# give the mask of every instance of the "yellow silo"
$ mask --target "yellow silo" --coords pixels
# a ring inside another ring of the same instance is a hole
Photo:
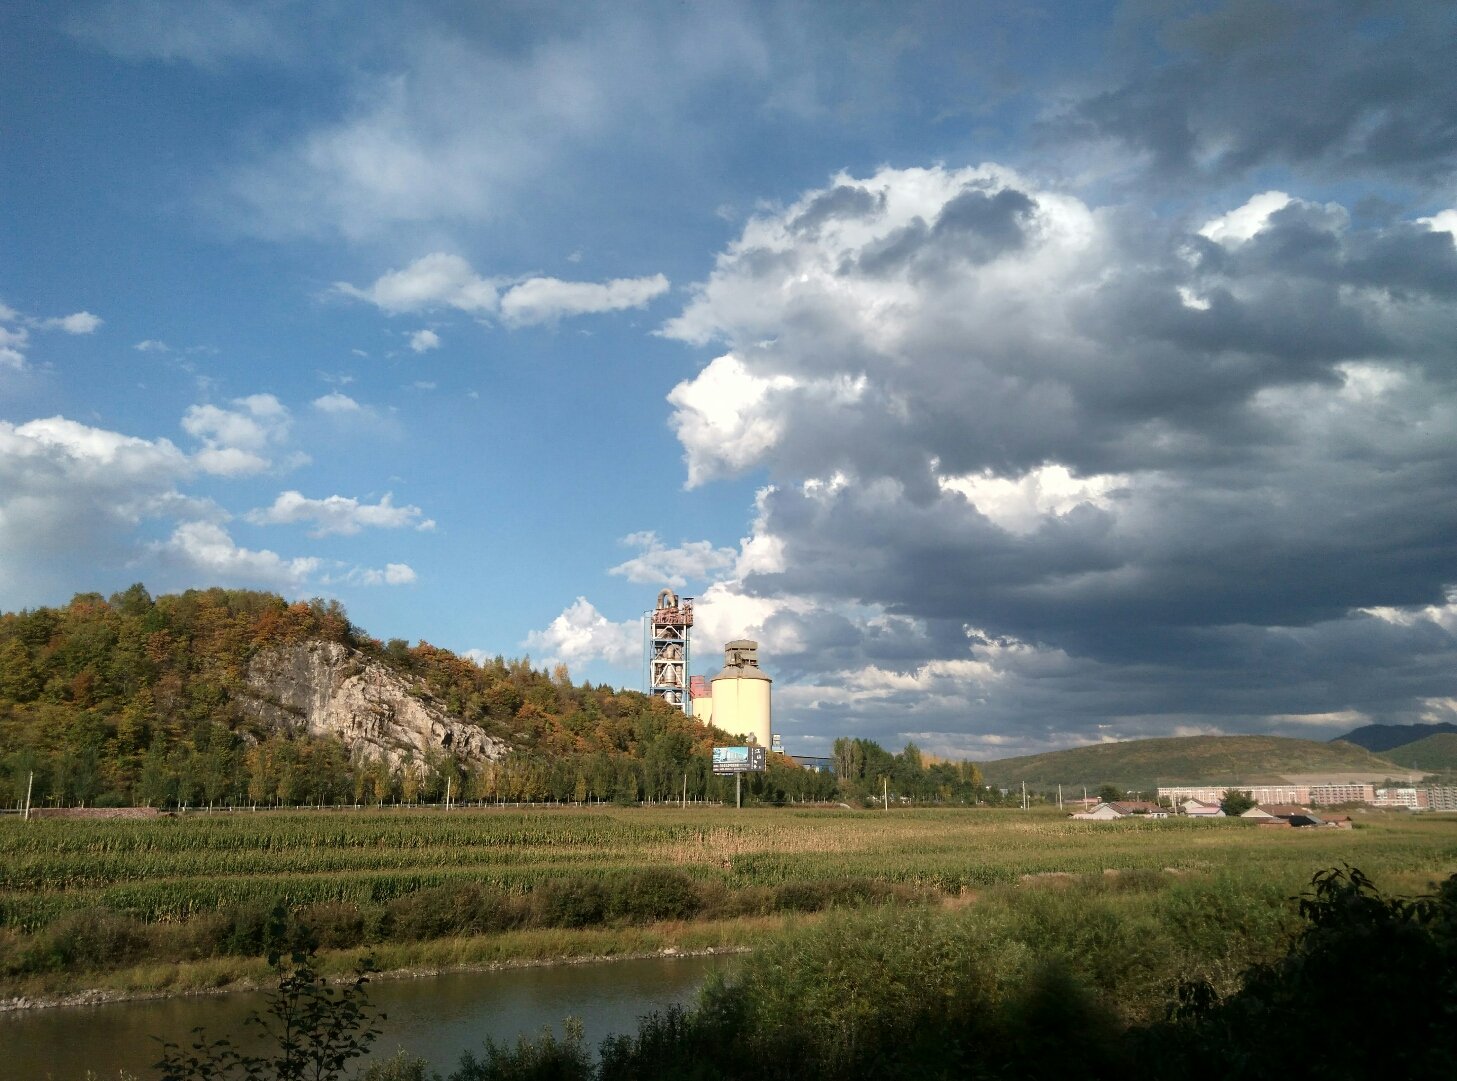
[[[735,640],[725,645],[725,667],[711,680],[712,725],[730,734],[752,736],[758,745],[767,749],[772,741],[771,679],[758,667],[757,642],[749,640]]]

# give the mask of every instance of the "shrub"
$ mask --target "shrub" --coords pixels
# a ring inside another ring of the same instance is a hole
[[[564,878],[546,882],[536,888],[531,895],[531,909],[534,922],[540,926],[574,928],[602,923],[608,909],[608,893],[604,886],[596,880],[581,878]]]
[[[346,949],[356,947],[366,941],[369,929],[368,922],[358,905],[348,902],[324,902],[305,907],[299,912],[298,919],[312,941],[321,949]]]
[[[612,916],[638,922],[691,918],[701,909],[701,900],[695,884],[682,872],[671,870],[646,870],[628,876],[617,883],[613,891],[609,911]]]
[[[143,955],[151,944],[146,928],[130,917],[102,909],[88,909],[63,915],[34,940],[22,967],[32,971],[66,968],[96,968],[127,963]]]

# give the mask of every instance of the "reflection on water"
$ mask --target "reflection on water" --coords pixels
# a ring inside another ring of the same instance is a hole
[[[463,972],[413,980],[391,980],[371,984],[370,999],[388,1015],[373,1055],[387,1056],[402,1048],[444,1071],[455,1066],[463,1050],[478,1050],[486,1036],[509,1041],[552,1024],[560,1036],[563,1017],[581,1017],[590,1048],[608,1034],[632,1030],[639,1016],[671,1004],[689,1002],[707,974],[730,960],[709,957],[676,959],[659,958],[482,972]],[[143,1078],[153,1077],[160,1044],[152,1036],[186,1045],[191,1029],[203,1025],[210,1037],[226,1034],[236,1042],[246,1015],[265,1006],[259,993],[158,1000],[0,1014],[0,1077],[80,1081],[89,1069],[105,1080],[124,1068]]]

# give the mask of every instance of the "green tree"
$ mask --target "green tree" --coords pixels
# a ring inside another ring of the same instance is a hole
[[[43,684],[38,677],[25,644],[18,638],[13,638],[0,645],[0,697],[23,703],[32,701],[40,695]]]
[[[1250,791],[1231,788],[1225,791],[1219,805],[1227,817],[1237,817],[1256,806],[1256,802],[1251,796]]]
[[[1121,801],[1125,799],[1125,792],[1117,786],[1112,784],[1104,784],[1098,789],[1097,794],[1098,799],[1105,803],[1109,803]]]

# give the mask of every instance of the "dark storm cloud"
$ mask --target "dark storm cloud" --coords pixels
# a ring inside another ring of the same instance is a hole
[[[1149,157],[1155,171],[1167,177],[1230,177],[1268,164],[1326,170],[1339,174],[1391,174],[1430,184],[1450,180],[1457,150],[1457,12],[1451,5],[1421,0],[1247,0],[1188,15],[1183,4],[1175,14],[1155,19],[1153,28],[1163,47],[1156,58],[1134,65],[1133,74],[1078,103],[1054,130],[1112,139]]]
[[[687,448],[708,470],[764,466],[779,485],[761,498],[760,531],[781,546],[778,565],[745,575],[736,588],[761,601],[796,600],[765,620],[804,717],[838,715],[892,742],[911,731],[981,754],[1116,735],[1247,729],[1330,735],[1367,717],[1411,720],[1444,708],[1457,658],[1457,392],[1453,389],[1457,258],[1451,234],[1390,216],[1354,218],[1343,207],[1267,193],[1204,225],[1115,207],[1102,212],[996,173],[882,170],[811,238],[787,227],[819,194],[751,229],[764,257],[725,256],[679,324],[728,343],[752,388],[743,421]],[[872,631],[866,611],[897,622]],[[708,419],[683,411],[683,433]]]
[[[883,202],[860,187],[838,186],[812,200],[807,208],[796,216],[789,228],[812,234],[824,221],[841,217],[869,217],[879,209]]]
[[[944,205],[931,227],[919,218],[866,248],[854,263],[854,269],[869,276],[882,276],[913,268],[920,273],[934,273],[937,267],[949,262],[965,260],[974,264],[987,263],[1008,252],[1021,248],[1025,241],[1024,230],[1036,206],[1025,193],[1007,188],[989,193],[981,187],[970,186]]]

